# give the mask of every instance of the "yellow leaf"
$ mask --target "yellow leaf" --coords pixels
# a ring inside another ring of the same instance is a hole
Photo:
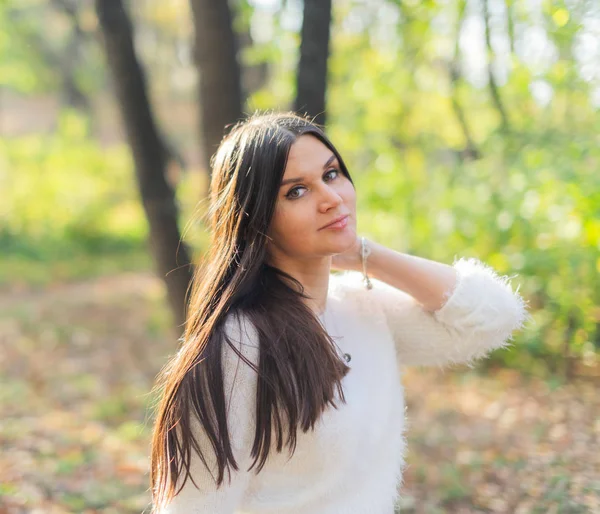
[[[555,11],[552,17],[554,22],[558,27],[562,27],[568,23],[569,19],[569,13],[566,9],[560,8]]]

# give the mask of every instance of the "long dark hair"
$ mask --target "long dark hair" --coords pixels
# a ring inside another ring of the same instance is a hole
[[[298,426],[305,432],[311,430],[328,404],[337,408],[333,394],[338,391],[341,401],[345,403],[341,380],[350,370],[337,354],[332,340],[314,314],[302,300],[307,298],[301,283],[285,272],[266,263],[267,234],[291,146],[302,134],[311,134],[329,148],[338,159],[342,173],[353,183],[342,158],[319,125],[292,112],[255,114],[236,123],[222,141],[211,161],[212,174],[208,215],[211,234],[210,248],[205,265],[195,270],[182,347],[160,372],[157,386],[161,391],[153,433],[151,456],[151,484],[154,505],[163,504],[179,493],[174,487],[183,472],[183,485],[190,475],[190,451],[194,447],[205,466],[207,461],[191,429],[191,416],[196,414],[214,450],[218,469],[217,487],[223,483],[225,468],[238,470],[228,434],[221,354],[222,345],[227,344],[258,373],[255,435],[251,455],[255,459],[249,470],[258,463],[257,473],[263,468],[272,445],[271,437],[274,423],[277,451],[282,452],[284,424],[287,428],[287,444],[291,456],[295,451]],[[258,335],[260,352],[258,368],[242,357],[226,336],[223,324],[229,312],[243,312],[254,326]]]

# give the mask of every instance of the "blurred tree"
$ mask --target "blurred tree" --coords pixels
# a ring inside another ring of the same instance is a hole
[[[166,178],[167,151],[156,124],[148,98],[145,77],[134,48],[132,24],[121,0],[96,0],[95,5],[103,36],[107,60],[113,78],[116,95],[135,165],[136,175],[143,205],[149,223],[151,248],[159,272],[166,282],[168,298],[178,328],[184,323],[187,292],[192,273],[189,256],[185,244],[181,241],[178,226],[178,211],[173,190]]]
[[[3,13],[11,25],[8,36],[18,38],[17,44],[22,44],[42,62],[38,64],[44,67],[50,81],[43,81],[45,88],[57,87],[61,105],[79,110],[87,115],[91,115],[91,105],[89,97],[78,76],[80,69],[84,48],[91,39],[90,34],[82,29],[79,18],[79,7],[76,3],[65,0],[52,0],[48,5],[42,5],[32,4],[18,7],[9,5],[3,8]],[[57,13],[68,16],[70,23],[62,45],[57,42],[60,38],[50,39],[37,22],[38,17],[50,17]],[[32,56],[24,54],[25,59],[30,62]]]
[[[78,109],[89,115],[91,114],[91,108],[90,101],[87,96],[77,83],[76,78],[77,67],[81,60],[80,51],[83,44],[89,37],[82,28],[79,18],[79,11],[80,7],[76,1],[62,0],[51,0],[51,4],[64,13],[71,21],[71,32],[65,49],[60,58],[55,59],[59,66],[63,83],[63,103],[68,106]]]
[[[239,56],[251,53],[255,46],[254,39],[251,32],[251,20],[254,13],[254,8],[249,4],[248,0],[237,0],[234,6],[234,12],[233,27],[239,42]],[[245,60],[241,70],[241,74],[243,105],[252,94],[267,85],[267,81],[269,77],[269,61],[263,56],[262,58],[251,62]]]
[[[326,120],[325,106],[326,102],[327,68],[329,49],[331,14],[331,0],[305,0],[301,37],[300,56],[297,73],[297,92],[294,107],[295,111],[311,115],[317,123],[324,125]]]
[[[506,20],[507,34],[509,41],[510,54],[513,55],[515,54],[515,39],[514,16],[514,0],[505,0],[505,10]]]
[[[459,94],[457,84],[462,80],[459,61],[459,55],[460,51],[459,44],[459,40],[464,22],[467,0],[457,0],[457,16],[456,27],[454,37],[455,38],[452,59],[448,66],[450,78],[450,84],[452,108],[457,120],[459,126],[463,133],[465,141],[465,148],[458,155],[464,159],[477,159],[481,157],[480,153],[474,142],[467,119],[467,115],[464,108],[459,99]]]
[[[489,0],[483,0],[483,15],[485,31],[485,36],[487,56],[488,82],[492,98],[492,102],[499,114],[501,121],[501,130],[506,133],[510,128],[509,120],[506,108],[502,99],[493,68],[492,63],[494,56],[494,52],[491,41],[491,29]]]
[[[198,88],[200,112],[200,135],[202,143],[204,167],[210,175],[210,160],[222,139],[224,128],[242,117],[242,94],[240,66],[238,60],[238,42],[233,29],[232,16],[228,2],[219,0],[191,0],[195,29],[194,56],[199,75]]]

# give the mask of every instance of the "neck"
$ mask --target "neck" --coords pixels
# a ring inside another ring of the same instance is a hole
[[[311,298],[304,301],[316,315],[320,315],[325,311],[329,286],[329,278],[331,266],[331,256],[302,260],[283,258],[280,257],[271,259],[269,264],[287,273],[296,279],[303,285],[305,292]]]

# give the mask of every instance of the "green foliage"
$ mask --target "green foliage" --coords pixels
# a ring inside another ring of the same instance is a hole
[[[91,49],[88,44],[93,38],[90,21],[90,7],[89,2],[76,3],[79,28],[75,29],[72,17],[68,16],[58,2],[49,2],[42,0],[17,1],[13,0],[1,0],[0,5],[0,86],[22,94],[43,93],[53,92],[60,88],[66,74],[72,75],[73,83],[85,93],[96,92],[102,87],[103,71],[99,64],[100,55],[97,48]]]
[[[43,85],[51,81],[51,72],[44,62],[43,57],[28,44],[28,36],[35,32],[41,20],[35,17],[30,17],[26,19],[21,19],[14,15],[16,11],[12,3],[5,0],[0,3],[0,87],[9,87],[19,92],[28,93],[43,90]]]
[[[54,272],[59,277],[73,277],[101,269],[102,256],[121,257],[125,268],[142,264],[147,267],[144,244],[147,228],[134,180],[129,152],[124,144],[104,149],[88,137],[87,125],[83,118],[71,112],[64,112],[59,119],[57,131],[50,135],[34,135],[0,140],[0,188],[5,192],[3,205],[0,211],[0,247],[3,259],[0,283],[29,272],[33,273],[30,279],[35,282],[43,281],[44,277],[38,272],[54,263]],[[45,269],[45,280],[52,279]]]

